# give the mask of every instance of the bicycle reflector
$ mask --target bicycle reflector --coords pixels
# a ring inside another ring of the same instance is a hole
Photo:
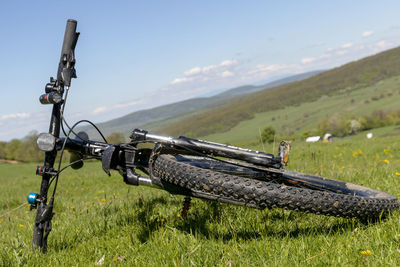
[[[38,136],[37,140],[37,144],[39,149],[46,152],[51,151],[54,149],[56,141],[56,138],[52,135],[49,133],[42,133]]]
[[[41,95],[39,99],[42,105],[43,104],[56,104],[61,103],[62,99],[62,95],[56,92],[51,92],[46,94]]]

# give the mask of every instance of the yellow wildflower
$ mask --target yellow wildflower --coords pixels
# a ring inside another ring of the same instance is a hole
[[[107,199],[103,198],[99,200],[103,203],[107,202],[106,201],[106,200]]]
[[[373,253],[369,250],[364,250],[359,253],[362,255],[367,256],[372,254]]]
[[[19,224],[19,227],[23,228],[25,226],[23,224]]]
[[[105,192],[106,191],[102,190],[97,192],[99,193],[100,194],[101,194]]]
[[[177,217],[180,218],[181,216],[180,212],[179,214],[178,212]]]
[[[382,161],[385,162],[387,164],[389,164],[389,160],[386,159]]]
[[[72,206],[69,208],[74,211],[76,209],[74,208],[76,207]]]
[[[78,233],[79,231],[79,229],[76,229],[75,232]]]
[[[164,223],[165,221],[165,219],[163,217],[161,220],[161,223]]]
[[[112,261],[115,262],[117,261],[117,257],[113,257]]]
[[[400,197],[400,193],[396,193],[398,194],[396,195]]]
[[[400,172],[396,171],[395,174],[395,175],[400,176]]]
[[[29,214],[30,211],[28,210],[24,211],[27,213],[25,214]]]

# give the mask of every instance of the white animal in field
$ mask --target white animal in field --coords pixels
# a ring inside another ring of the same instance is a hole
[[[320,141],[321,139],[321,137],[319,136],[310,136],[312,137],[307,137],[306,140],[307,143],[311,143]]]

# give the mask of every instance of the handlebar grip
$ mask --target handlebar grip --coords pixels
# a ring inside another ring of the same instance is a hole
[[[61,61],[64,55],[69,55],[71,50],[74,50],[76,44],[77,36],[76,29],[77,25],[77,21],[72,19],[68,19],[66,26],[66,30],[65,31],[63,44],[61,54]]]

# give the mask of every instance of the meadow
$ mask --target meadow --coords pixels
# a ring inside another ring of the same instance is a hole
[[[325,95],[316,101],[304,103],[297,105],[284,108],[255,114],[253,119],[243,121],[224,133],[216,133],[203,137],[203,139],[218,142],[246,145],[259,139],[259,133],[265,126],[271,126],[281,135],[288,135],[299,134],[307,130],[315,129],[320,122],[333,117],[340,118],[350,114],[357,116],[371,114],[374,110],[392,111],[399,110],[398,105],[400,98],[400,77],[396,76],[379,82],[373,85],[359,88],[358,90],[346,91],[329,96]]]
[[[278,209],[260,210],[194,199],[186,218],[181,216],[183,197],[169,194],[156,189],[128,186],[123,183],[121,177],[115,172],[110,178],[103,172],[99,163],[89,162],[80,170],[68,170],[61,177],[56,197],[53,230],[50,235],[48,253],[44,255],[30,247],[35,213],[26,204],[26,196],[30,191],[39,191],[40,177],[34,175],[36,164],[0,164],[1,193],[0,200],[0,266],[94,266],[103,260],[104,266],[303,266],[400,266],[400,211],[395,211],[387,218],[371,224],[363,224],[353,219],[335,218]],[[367,140],[364,133],[336,140],[332,143],[318,143],[308,144],[298,141],[293,143],[288,169],[320,175],[364,185],[400,196],[400,143],[399,130],[395,126],[373,130],[374,138]],[[276,145],[252,146],[262,150],[272,151]]]

